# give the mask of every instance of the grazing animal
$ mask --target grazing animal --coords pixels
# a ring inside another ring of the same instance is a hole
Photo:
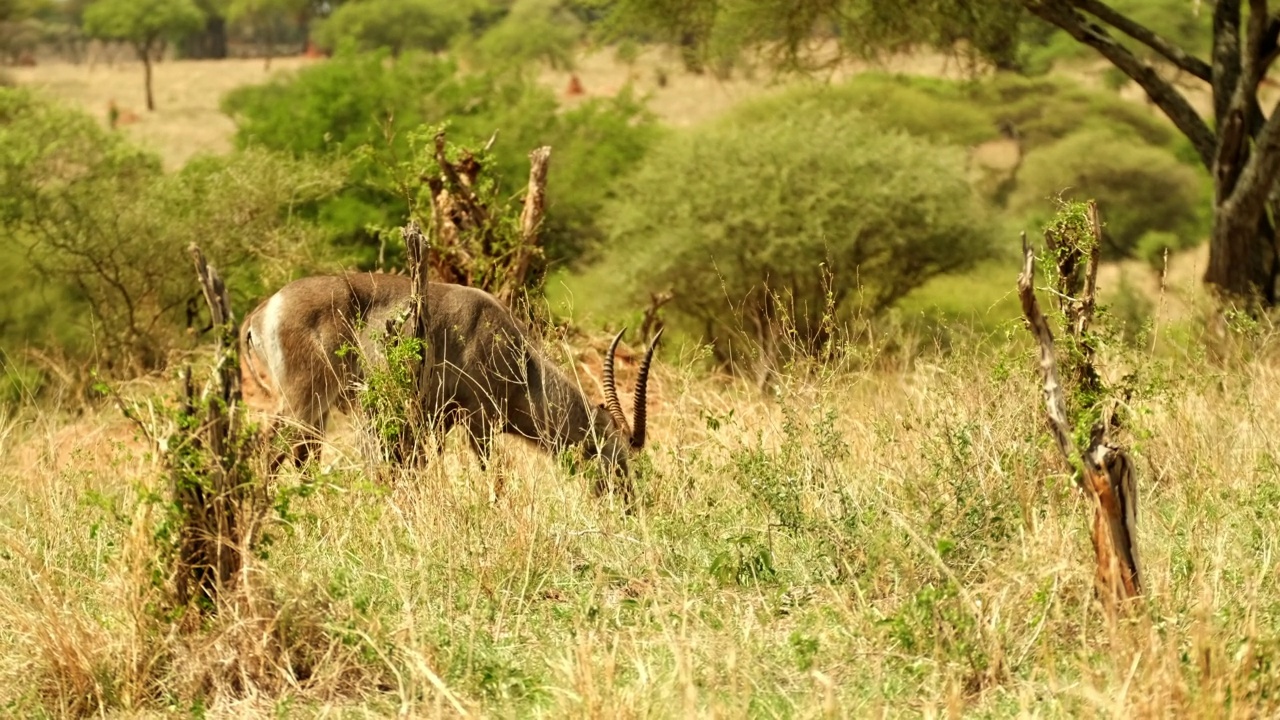
[[[604,404],[593,405],[577,385],[536,348],[510,311],[488,292],[455,284],[429,283],[427,303],[428,416],[439,422],[440,438],[454,425],[463,425],[481,465],[486,465],[496,431],[525,437],[549,452],[580,445],[588,457],[599,458],[614,474],[626,475],[629,455],[643,447],[646,435],[646,392],[650,363],[661,333],[656,334],[641,363],[635,392],[634,428],[630,427],[618,401],[612,360],[622,333],[615,337],[604,365]],[[307,436],[294,459],[300,463],[313,451],[312,445],[322,436],[332,406],[348,411],[353,401],[352,386],[363,377],[359,360],[340,349],[354,345],[369,362],[384,362],[379,341],[389,323],[406,312],[412,291],[412,279],[400,275],[360,273],[302,278],[283,287],[246,316],[240,335],[242,374],[256,390],[275,399],[274,414],[296,422]]]
[[[127,125],[137,123],[140,119],[136,113],[126,108],[119,107],[114,99],[108,101],[108,110],[107,114],[109,126],[113,129],[119,126]]]

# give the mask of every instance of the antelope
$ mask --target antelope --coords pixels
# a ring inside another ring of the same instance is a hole
[[[520,436],[551,452],[577,445],[619,477],[628,474],[628,456],[644,447],[646,436],[646,406],[649,369],[661,332],[656,333],[641,361],[634,399],[633,425],[629,425],[619,403],[614,374],[614,356],[625,329],[614,337],[603,365],[604,404],[594,405],[576,384],[537,349],[510,311],[488,292],[453,284],[429,283],[427,302],[428,417],[436,419],[441,438],[455,425],[463,426],[482,468],[487,467],[496,431]],[[385,362],[378,337],[407,310],[413,283],[407,276],[373,273],[306,277],[287,284],[245,316],[240,335],[242,374],[262,393],[275,399],[273,414],[302,428],[305,437],[293,459],[302,464],[324,433],[331,407],[348,413],[354,401],[353,387],[364,377],[359,360],[341,349],[355,346],[367,362]]]

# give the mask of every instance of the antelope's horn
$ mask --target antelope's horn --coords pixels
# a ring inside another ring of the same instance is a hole
[[[614,367],[616,349],[626,330],[625,326],[614,338],[605,357],[603,367],[603,390],[606,409],[624,432],[628,432],[628,425],[617,395]]]
[[[631,447],[638,450],[643,447],[646,439],[647,401],[647,387],[651,362],[658,343],[662,335],[663,329],[659,329],[649,346],[639,368],[637,384],[635,390],[634,415],[634,429],[631,440]]]

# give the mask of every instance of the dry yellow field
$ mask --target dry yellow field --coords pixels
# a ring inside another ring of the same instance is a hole
[[[112,63],[78,64],[55,62],[7,71],[20,83],[79,106],[106,123],[108,105],[113,99],[122,111],[135,113],[138,121],[124,126],[122,130],[141,144],[160,153],[169,169],[179,167],[195,154],[228,152],[235,129],[234,123],[218,109],[222,97],[233,88],[261,82],[323,60],[289,57],[273,59],[269,71],[261,59],[167,60],[156,65],[154,81],[157,111],[146,112],[142,65],[138,61],[118,58]],[[572,72],[545,70],[539,79],[571,105],[585,97],[615,95],[629,82],[638,94],[647,97],[650,109],[669,126],[689,126],[718,115],[742,100],[770,91],[781,83],[801,81],[760,76],[719,79],[710,74],[694,75],[680,70],[678,61],[667,52],[653,50],[643,53],[631,67],[618,62],[611,49],[581,55]],[[941,55],[888,60],[882,67],[899,72],[956,77],[962,68]],[[586,94],[576,97],[564,96],[572,74],[578,77]],[[838,72],[843,75],[869,66],[864,64],[851,64]],[[669,78],[665,85],[658,82],[660,72]]]
[[[1172,258],[1163,277],[1136,262],[1106,265],[1099,276],[1103,294],[1112,298],[1123,278],[1155,303],[1154,336],[1142,344],[1099,343],[1104,380],[1133,390],[1115,395],[1127,421],[1115,437],[1133,452],[1140,496],[1136,534],[1146,592],[1119,618],[1108,617],[1093,593],[1092,502],[1077,491],[1044,426],[1042,387],[1029,337],[1015,320],[990,335],[955,333],[955,345],[940,351],[932,337],[839,334],[827,362],[802,361],[781,371],[770,391],[705,370],[703,350],[668,340],[655,368],[649,445],[635,463],[640,504],[628,514],[613,497],[593,498],[586,464],[568,452],[555,458],[508,437],[499,442],[492,472],[481,470],[458,435],[427,468],[409,469],[368,459],[369,428],[342,417],[317,463],[270,477],[273,500],[257,529],[270,536],[250,553],[236,588],[212,616],[168,606],[172,580],[157,548],[171,548],[170,468],[118,408],[77,398],[39,408],[0,406],[0,717],[433,717],[702,718],[973,717],[1280,718],[1280,337],[1270,325],[1241,322],[1212,337],[1198,320],[1205,253],[1201,248]],[[47,65],[13,71],[19,82],[86,108],[105,123],[110,100],[140,117],[122,130],[178,168],[195,154],[228,152],[235,126],[217,108],[225,91],[313,63],[292,57],[265,71],[260,60],[162,62],[156,73],[157,113],[144,111],[140,65]],[[691,126],[776,86],[765,78],[724,80],[678,73],[672,59],[650,53],[628,68],[604,52],[583,56],[574,72],[588,94],[611,95],[630,80],[668,125]],[[151,377],[117,386],[151,433],[173,430],[164,408],[177,383]],[[937,75],[959,72],[942,57],[891,61],[891,69]],[[545,71],[542,82],[562,93],[571,74]],[[1008,164],[1007,147],[992,146],[988,161]],[[990,282],[1014,293],[1014,272]],[[491,498],[499,472],[506,492]]]
[[[230,150],[235,127],[231,119],[219,111],[219,103],[226,92],[242,85],[264,81],[273,74],[299,68],[312,61],[301,58],[284,58],[273,61],[271,72],[266,71],[260,59],[232,59],[212,61],[164,61],[155,66],[154,86],[157,109],[153,112],[146,111],[142,64],[136,61],[118,61],[114,65],[51,63],[28,68],[14,68],[9,72],[22,85],[32,87],[51,96],[74,104],[106,123],[109,103],[114,100],[120,109],[137,115],[137,122],[121,126],[124,132],[141,144],[159,153],[169,169],[179,167],[191,157],[201,153],[222,153]]]

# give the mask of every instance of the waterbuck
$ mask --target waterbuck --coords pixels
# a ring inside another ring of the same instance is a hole
[[[635,391],[634,428],[630,427],[619,403],[614,376],[614,357],[622,332],[614,338],[604,362],[604,404],[594,405],[575,383],[541,353],[508,309],[485,291],[452,284],[430,283],[428,289],[427,357],[429,390],[425,415],[435,420],[440,438],[454,425],[462,424],[483,467],[487,463],[495,431],[522,436],[551,452],[578,445],[588,457],[599,458],[613,474],[626,475],[628,455],[644,446],[646,434],[646,391],[650,365],[661,331],[654,337],[641,362]],[[331,407],[348,411],[354,400],[353,386],[362,379],[361,361],[343,348],[356,347],[367,362],[383,362],[381,343],[389,323],[407,310],[413,284],[407,276],[372,273],[306,277],[286,285],[247,315],[240,336],[242,373],[255,389],[274,398],[274,414],[301,427],[305,436],[295,460],[303,461],[323,434]]]

